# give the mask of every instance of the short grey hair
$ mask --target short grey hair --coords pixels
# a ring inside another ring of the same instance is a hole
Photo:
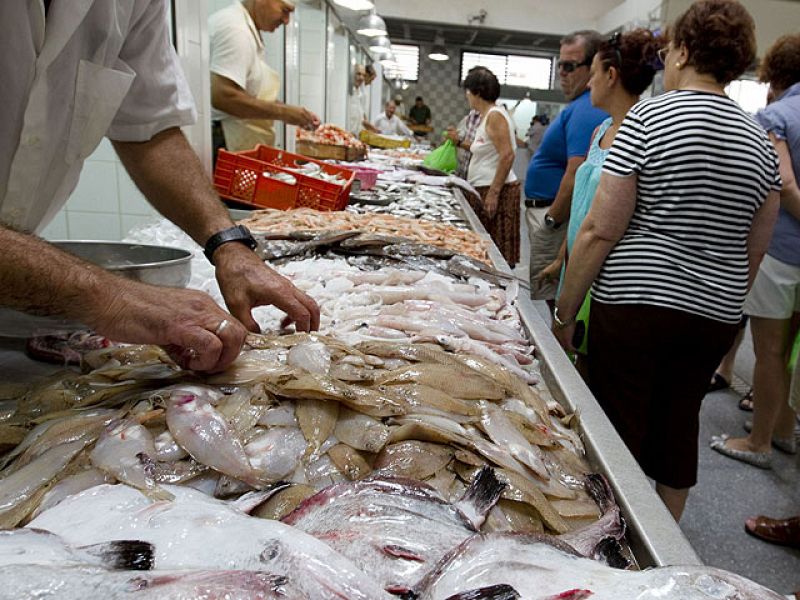
[[[578,42],[582,43],[584,50],[584,62],[590,62],[594,57],[598,50],[600,45],[603,41],[603,36],[597,30],[579,30],[569,34],[560,40],[560,45],[570,45]]]

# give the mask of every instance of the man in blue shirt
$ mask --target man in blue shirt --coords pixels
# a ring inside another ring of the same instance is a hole
[[[609,115],[591,105],[589,89],[590,65],[602,39],[597,31],[577,31],[562,39],[558,64],[560,86],[569,104],[551,123],[529,165],[525,185],[526,219],[531,247],[530,272],[532,298],[548,301],[552,308],[557,286],[555,281],[537,281],[536,275],[556,258],[566,232],[576,171],[585,158],[593,131]]]

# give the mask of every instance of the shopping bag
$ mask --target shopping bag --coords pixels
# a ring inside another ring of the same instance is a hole
[[[434,150],[424,159],[423,164],[428,167],[434,169],[447,173],[451,173],[457,169],[457,150],[455,144],[448,138],[443,144]]]

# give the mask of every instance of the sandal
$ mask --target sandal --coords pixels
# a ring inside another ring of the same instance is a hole
[[[724,434],[719,436],[713,436],[709,446],[716,451],[730,458],[744,462],[762,469],[771,469],[771,452],[758,452],[735,449],[727,446],[726,442],[731,436]]]
[[[707,393],[718,391],[730,388],[730,382],[726,378],[719,374],[720,373],[715,372],[713,376],[712,380],[708,388]]]
[[[763,516],[748,518],[745,523],[745,530],[748,534],[771,543],[793,547],[800,548],[800,516],[797,516],[785,519],[775,519]]]
[[[793,455],[797,453],[797,442],[795,437],[800,431],[796,426],[793,436],[786,438],[781,438],[773,437],[771,442],[773,447],[787,454]],[[753,426],[752,421],[748,419],[743,424],[743,428],[747,433],[751,432]]]
[[[739,409],[744,411],[751,412],[753,411],[753,391],[751,388],[740,400],[738,404]]]

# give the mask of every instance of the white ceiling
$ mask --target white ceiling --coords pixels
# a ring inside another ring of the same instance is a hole
[[[605,15],[626,2],[626,0],[440,0],[436,3],[429,0],[375,0],[377,11],[382,16],[457,25],[469,25],[471,17],[478,15],[481,10],[485,10],[487,15],[482,25],[489,28],[522,31],[533,31],[552,34],[562,34],[579,29],[594,28]]]

